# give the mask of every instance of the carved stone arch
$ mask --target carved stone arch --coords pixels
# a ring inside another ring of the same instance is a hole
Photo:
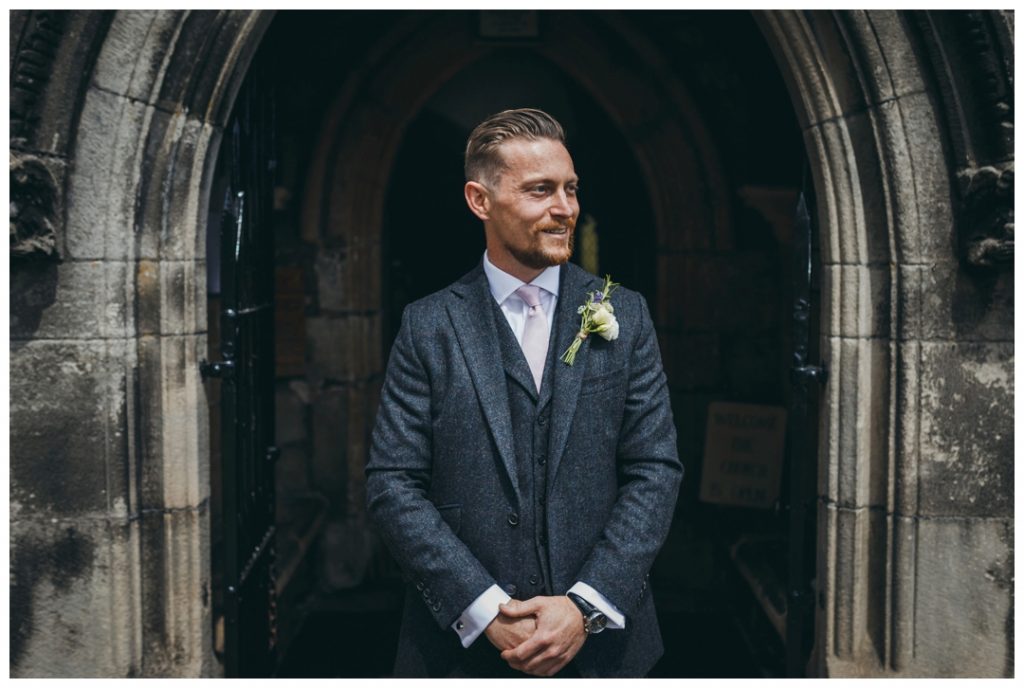
[[[52,432],[38,434],[12,413],[12,434],[18,447],[12,466],[12,537],[17,595],[24,602],[12,617],[12,675],[195,676],[214,674],[210,612],[208,428],[197,363],[205,351],[205,205],[220,133],[246,68],[273,13],[232,11],[121,11],[111,12],[15,13],[12,24],[35,53],[18,52],[13,103],[12,150],[40,157],[52,176],[56,207],[66,208],[51,302],[41,316],[12,328],[12,340],[19,340],[11,374],[37,383],[12,390],[12,407],[49,418]],[[58,557],[62,551],[78,553],[75,570],[23,569],[34,555]],[[64,370],[52,383],[42,382],[32,370]],[[39,500],[37,487],[50,480],[54,498]],[[69,428],[80,428],[73,443],[63,443]]]
[[[967,132],[949,132],[937,107],[928,64],[911,29],[922,13],[848,11],[840,12],[757,12],[757,19],[781,69],[803,129],[817,197],[823,268],[822,356],[831,373],[822,400],[819,471],[818,644],[810,673],[824,675],[992,675],[1013,662],[1004,627],[1012,628],[1012,602],[995,572],[1005,569],[1005,551],[982,543],[1003,540],[1012,509],[1002,498],[979,509],[964,501],[953,460],[968,461],[958,438],[971,433],[953,407],[964,406],[964,395],[999,400],[1012,369],[1012,293],[993,306],[991,296],[962,290],[954,239],[953,181],[956,177],[948,142],[967,139]],[[956,343],[965,334],[949,322],[959,300],[987,310],[988,322],[967,335],[979,343],[973,351]],[[983,471],[1008,486],[1013,477],[1001,444],[982,440],[975,450]],[[991,378],[965,378],[966,392],[953,393],[945,378],[951,371],[982,367]],[[994,626],[987,636],[975,629]],[[986,574],[990,584],[975,585]]]

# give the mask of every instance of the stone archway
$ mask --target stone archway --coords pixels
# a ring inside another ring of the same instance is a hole
[[[990,108],[989,122],[1007,121],[1006,85],[991,62],[1004,50],[1005,20],[968,13],[955,19],[943,13],[856,12],[764,12],[756,16],[781,68],[803,128],[818,198],[823,264],[822,356],[832,375],[824,395],[819,461],[818,648],[812,673],[820,675],[1012,675],[1012,601],[1007,588],[1012,576],[1012,505],[1001,499],[984,507],[975,504],[991,480],[1012,491],[1012,451],[1002,437],[1012,437],[1012,417],[993,418],[998,429],[988,436],[970,431],[969,409],[1012,404],[1012,277],[990,275],[975,282],[957,277],[970,257],[957,251],[956,235],[971,218],[958,217],[955,179],[974,178],[982,164],[997,165],[989,176],[1012,175],[1012,146],[974,147],[981,161],[964,151],[967,134],[949,114],[966,110],[961,101],[975,95]],[[988,79],[987,92],[974,95],[963,82],[958,94],[947,79],[959,69],[971,70],[970,53]],[[955,325],[958,307],[970,302],[981,311],[967,347]],[[973,49],[956,69],[936,46],[945,36],[947,55],[969,42]],[[953,385],[946,378],[956,369],[969,371]]]
[[[51,257],[42,278],[12,263],[11,448],[12,675],[209,675],[215,672],[210,635],[207,419],[196,365],[206,345],[202,225],[220,131],[270,12],[77,12],[16,12],[12,19],[12,170],[34,170],[32,180],[53,192],[47,224],[19,217],[11,255]],[[960,30],[936,12],[771,12],[757,14],[801,116],[817,189],[826,269],[822,349],[831,370],[820,452],[818,652],[812,672],[823,675],[1012,675],[1012,396],[1012,273],[990,271],[979,277],[962,266],[985,270],[985,250],[1006,256],[1005,224],[978,215],[978,194],[993,194],[1012,217],[1012,140],[984,134],[1006,123],[1005,87],[1012,32],[1002,14],[973,12]],[[347,151],[381,150],[379,122],[362,120],[367,139],[349,138]],[[655,112],[621,124],[627,132],[662,131]],[[393,152],[402,119],[379,107],[388,145]],[[340,191],[380,199],[384,188],[355,185]],[[355,215],[335,225],[367,230],[375,218]],[[960,67],[994,77],[972,85],[956,74]],[[425,96],[418,86],[398,79],[391,88]],[[332,207],[372,208],[375,202]]]
[[[12,163],[38,159],[50,171],[58,202],[51,222],[57,263],[50,301],[19,335],[19,354],[12,358],[12,376],[26,381],[12,390],[14,453],[38,466],[12,462],[12,554],[16,562],[11,594],[23,602],[12,621],[12,676],[197,676],[214,674],[210,614],[208,422],[197,365],[205,353],[205,207],[220,134],[247,66],[273,14],[263,12],[23,12],[14,17],[14,78]],[[23,413],[49,417],[49,432],[21,431]],[[35,498],[41,480],[62,486],[52,502]],[[44,384],[32,371],[44,366],[54,371],[54,386]]]

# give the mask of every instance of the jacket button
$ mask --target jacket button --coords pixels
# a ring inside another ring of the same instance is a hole
[[[529,577],[529,583],[532,585],[536,585],[540,582],[540,578],[538,575],[534,574]]]
[[[539,455],[537,459],[539,464],[541,465],[545,465],[546,461],[546,455],[542,454],[540,455]]]
[[[538,418],[538,423],[541,427],[542,426],[546,425],[548,419],[546,415],[543,415]]]
[[[509,525],[514,527],[519,524],[519,517],[517,513],[513,512],[509,512],[507,519]]]
[[[505,592],[510,596],[514,597],[518,591],[517,586],[513,584],[507,584],[504,588]]]

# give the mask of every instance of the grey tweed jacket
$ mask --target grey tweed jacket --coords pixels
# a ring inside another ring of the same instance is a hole
[[[481,263],[457,283],[407,306],[389,361],[367,467],[367,499],[370,516],[410,582],[400,631],[396,675],[443,676],[487,674],[504,664],[483,635],[467,650],[450,627],[467,607],[490,585],[514,578],[515,559],[508,556],[509,512],[532,507],[520,502],[505,370],[498,342],[499,323]],[[586,582],[607,597],[626,616],[626,628],[590,636],[573,662],[582,676],[640,676],[647,673],[664,651],[648,584],[650,567],[668,532],[683,471],[676,449],[676,435],[657,340],[645,300],[637,293],[621,287],[612,295],[621,334],[612,342],[593,335],[585,340],[572,367],[552,357],[553,364],[546,519],[550,594],[562,594],[576,581]],[[550,344],[560,357],[579,328],[577,308],[603,281],[570,263],[563,266]]]

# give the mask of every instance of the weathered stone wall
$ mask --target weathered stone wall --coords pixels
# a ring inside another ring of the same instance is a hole
[[[1005,266],[974,267],[957,239],[969,207],[956,183],[961,166],[980,163],[1012,168],[1012,147],[990,146],[992,127],[1005,133],[1011,66],[984,56],[1012,54],[1012,44],[1000,41],[1007,27],[998,13],[854,12],[767,13],[760,18],[790,81],[817,181],[825,274],[822,351],[832,376],[825,389],[819,510],[818,672],[835,676],[1012,676],[1013,275]],[[989,91],[989,111],[977,131],[951,113],[976,112],[979,103],[965,83],[973,80]],[[953,46],[968,42],[989,71],[976,68],[970,78],[971,61],[954,54],[954,64],[935,45]],[[992,221],[991,235],[1006,240],[1006,226]],[[958,40],[956,26],[971,35]],[[959,92],[948,80],[957,73]]]
[[[213,147],[244,66],[267,18],[242,12],[40,12],[12,11],[12,202],[20,211],[12,214],[11,418],[11,675],[16,676],[199,676],[213,672],[210,613],[208,428],[197,364],[205,352],[205,290],[200,220]]]

